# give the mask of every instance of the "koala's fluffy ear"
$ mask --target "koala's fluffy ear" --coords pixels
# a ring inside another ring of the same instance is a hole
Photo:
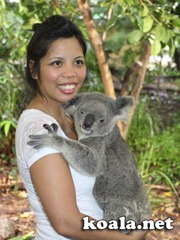
[[[124,122],[128,119],[128,115],[130,110],[133,106],[133,98],[129,96],[123,96],[125,97],[120,97],[115,100],[114,103],[115,110],[116,120],[122,120],[120,121]]]
[[[76,109],[77,104],[81,101],[80,100],[84,94],[82,93],[83,94],[79,94],[68,102],[66,103],[64,103],[61,105],[63,109],[64,109],[67,114],[73,117],[74,113],[74,112]]]

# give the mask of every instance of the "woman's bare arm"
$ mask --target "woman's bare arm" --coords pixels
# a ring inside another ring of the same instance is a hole
[[[71,174],[68,165],[61,154],[50,154],[40,159],[31,166],[30,171],[33,183],[48,217],[52,225],[56,231],[60,234],[69,238],[77,239],[82,240],[120,240],[142,240],[146,232],[135,232],[130,235],[125,235],[116,231],[102,230],[82,230],[82,219],[85,215],[79,212],[76,202],[75,190]]]

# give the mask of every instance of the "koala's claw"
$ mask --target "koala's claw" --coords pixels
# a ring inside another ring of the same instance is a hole
[[[48,134],[34,135],[29,135],[29,137],[31,140],[26,143],[30,146],[33,146],[33,148],[38,149],[42,147],[47,145],[48,140],[52,139],[50,138],[52,137],[56,134],[58,129],[58,125],[54,123],[50,125],[48,124],[44,124],[43,126],[48,132]]]
[[[38,149],[39,149],[44,145],[40,144],[36,144],[36,142],[34,141],[29,141],[27,144],[31,146],[33,146],[33,148]]]
[[[42,147],[43,145],[43,143],[42,139],[46,139],[47,134],[42,134],[44,135],[29,135],[29,137],[31,140],[26,143],[30,146],[33,146],[33,148],[38,149]]]
[[[29,135],[29,138],[33,140],[34,139],[35,140],[39,140],[47,135],[48,134],[43,134],[41,135]]]
[[[50,133],[57,132],[58,128],[58,125],[54,123],[50,124],[52,125],[46,124],[44,124],[43,126],[47,131],[48,129],[48,133]]]

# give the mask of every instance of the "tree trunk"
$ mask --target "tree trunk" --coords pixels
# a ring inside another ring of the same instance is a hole
[[[132,118],[136,108],[144,79],[147,67],[148,62],[151,52],[151,46],[149,42],[145,42],[143,46],[143,52],[140,60],[141,64],[142,65],[137,65],[137,63],[135,63],[133,67],[128,70],[126,74],[121,92],[122,97],[123,96],[130,95],[134,98],[134,105],[130,112],[128,120],[126,124],[122,124],[121,128],[123,133],[123,136],[126,138],[129,127],[131,123]],[[131,92],[129,92],[129,86],[131,81],[134,81],[133,82],[133,84]],[[134,79],[135,80],[132,80],[132,76]]]
[[[104,50],[103,41],[97,30],[97,29],[96,25],[92,17],[91,10],[89,5],[88,0],[77,0],[79,7],[82,13],[87,30],[90,41],[95,52],[100,70],[101,77],[103,84],[105,92],[108,95],[115,99],[116,97],[113,82],[111,72],[109,68],[109,64],[108,64]]]
[[[89,38],[95,52],[100,70],[101,78],[104,87],[105,93],[115,99],[116,98],[112,76],[106,57],[104,50],[103,41],[101,37],[98,33],[97,28],[92,16],[91,11],[88,0],[77,0],[80,9],[82,13],[87,30]],[[123,96],[128,94],[129,83],[132,75],[136,74],[135,83],[133,87],[132,91],[130,95],[134,98],[134,106],[130,113],[129,118],[126,124],[124,124],[119,121],[117,123],[120,129],[121,133],[125,139],[132,119],[133,114],[134,114],[140,93],[145,74],[148,61],[150,54],[150,44],[145,43],[145,46],[143,54],[141,60],[142,66],[137,68],[137,64],[135,65],[127,72],[126,77],[123,88],[121,94]]]

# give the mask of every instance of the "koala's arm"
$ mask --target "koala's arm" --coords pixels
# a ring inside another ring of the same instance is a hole
[[[86,145],[81,142],[76,141],[68,139],[62,139],[59,141],[63,140],[63,144],[61,149],[64,156],[68,163],[78,171],[82,173],[91,175],[96,176],[102,173],[103,172],[102,159],[102,155],[100,155],[97,149],[93,147]]]
[[[56,134],[57,130],[56,126],[53,123],[50,127],[50,125],[46,125],[46,129],[47,129],[49,133],[48,134],[36,135],[32,135],[28,137],[32,140],[28,142],[28,145],[30,145],[37,149],[48,146],[53,148],[56,149],[63,154],[66,160],[73,168],[82,173],[90,175],[96,176],[103,172],[103,164],[102,166],[103,158],[102,160],[103,156],[104,155],[99,153],[100,150],[96,143],[94,143],[94,148],[92,142],[90,142],[90,146],[88,146],[88,141],[85,141],[86,145],[84,143],[69,139],[64,138]],[[102,143],[101,145],[101,149],[102,153],[104,152]]]

